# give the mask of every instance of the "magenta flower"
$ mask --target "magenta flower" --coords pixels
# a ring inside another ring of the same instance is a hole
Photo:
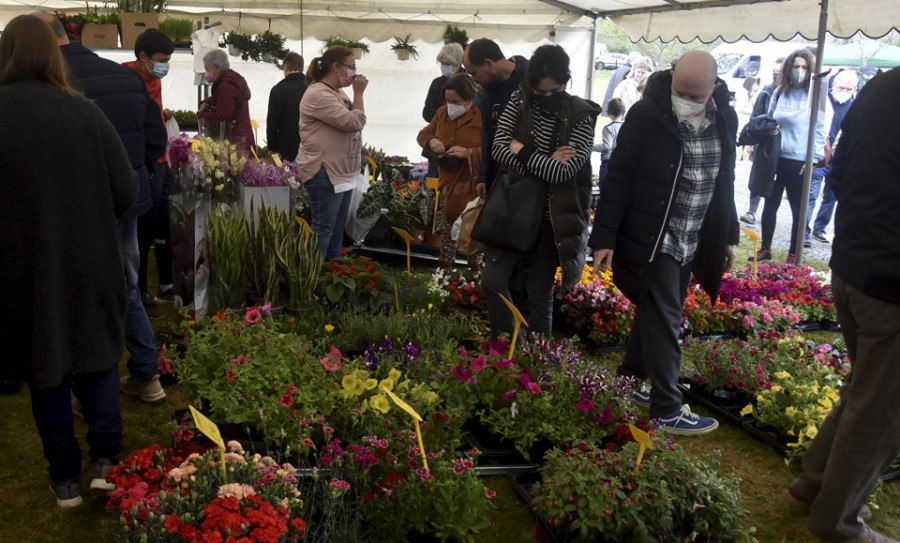
[[[262,313],[268,316],[271,316],[271,309],[272,305],[271,301],[268,301],[260,307]]]
[[[531,382],[530,382],[526,384],[526,388],[533,394],[538,394],[542,393],[542,390],[537,383]]]
[[[459,380],[463,382],[467,382],[473,377],[473,373],[469,370],[465,368],[461,363],[454,368],[454,374]]]
[[[590,400],[585,397],[581,397],[583,398],[577,402],[576,406],[580,411],[585,412],[592,412],[595,408],[594,400]]]
[[[512,402],[516,401],[517,391],[517,389],[513,389],[504,393],[503,397],[503,401],[506,402]]]
[[[330,353],[320,360],[321,363],[327,371],[332,372],[341,368],[344,364],[341,351],[333,345],[330,345]]]
[[[492,490],[486,488],[485,492],[486,498],[490,499],[496,496],[496,492]]]
[[[290,408],[293,404],[294,402],[294,398],[292,394],[283,394],[281,397],[280,402],[282,406],[286,408]]]
[[[509,359],[503,359],[503,360],[496,362],[492,365],[493,368],[498,370],[501,369],[505,369],[513,366],[514,361]]]
[[[474,372],[479,372],[483,370],[488,366],[486,357],[482,353],[476,357],[476,358],[472,360],[472,364]]]
[[[237,380],[237,376],[236,376],[231,368],[230,368],[226,370],[226,379],[231,381],[235,381]]]
[[[244,319],[245,324],[252,324],[257,322],[263,317],[259,310],[255,307],[247,307]]]

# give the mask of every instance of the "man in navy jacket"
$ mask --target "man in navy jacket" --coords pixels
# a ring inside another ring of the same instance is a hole
[[[638,307],[623,362],[616,373],[641,381],[650,378],[652,390],[642,385],[635,395],[637,403],[650,406],[650,417],[660,419],[661,427],[673,434],[704,434],[717,428],[717,421],[691,413],[676,385],[680,370],[681,354],[679,339],[683,304],[691,272],[715,302],[723,273],[732,267],[739,232],[733,197],[737,116],[728,102],[728,89],[716,75],[716,62],[707,52],[695,51],[684,54],[673,72],[661,72],[646,90],[644,98],[632,106],[621,129],[603,186],[589,245],[594,251],[595,270],[611,264],[615,285]]]
[[[125,322],[126,346],[132,355],[127,364],[132,377],[122,377],[122,386],[129,384],[128,390],[139,388],[139,395],[144,401],[159,401],[166,396],[159,382],[155,337],[142,303],[137,283],[137,274],[140,259],[137,238],[137,218],[152,207],[149,170],[164,153],[167,145],[167,134],[158,105],[151,98],[142,79],[133,69],[102,58],[80,44],[70,44],[64,29],[55,16],[43,12],[39,16],[49,23],[60,44],[62,53],[72,75],[72,85],[94,101],[116,129],[128,154],[132,166],[139,175],[140,193],[137,202],[120,219],[120,242],[128,280],[129,297]]]

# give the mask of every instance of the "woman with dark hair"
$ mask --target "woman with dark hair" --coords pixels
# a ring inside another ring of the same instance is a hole
[[[476,198],[475,189],[481,158],[482,128],[480,112],[472,102],[477,91],[474,81],[468,74],[458,73],[450,78],[443,88],[445,104],[438,109],[430,124],[421,130],[417,139],[418,143],[440,157],[437,161],[442,219],[440,231],[442,238],[439,266],[448,271],[452,268],[456,254],[457,243],[451,236],[452,225],[463,211],[467,203]],[[480,268],[477,255],[469,255],[469,266],[476,270]]]
[[[787,56],[782,65],[778,86],[770,100],[768,112],[778,123],[777,133],[781,133],[781,148],[774,182],[770,194],[766,195],[762,218],[762,245],[756,256],[758,262],[772,260],[771,246],[783,193],[786,189],[792,214],[791,240],[787,262],[794,263],[800,204],[806,201],[806,195],[802,194],[805,163],[808,143],[810,118],[809,114],[810,88],[815,59],[807,49],[799,49]],[[820,115],[816,126],[814,159],[817,163],[825,157],[826,136],[824,115]]]
[[[546,45],[538,48],[529,61],[526,73],[526,83],[513,93],[509,103],[502,113],[492,148],[492,157],[514,177],[536,176],[542,183],[542,211],[532,219],[540,223],[540,232],[532,247],[524,253],[490,247],[485,248],[486,260],[483,281],[493,334],[513,332],[513,316],[500,298],[500,294],[509,299],[509,281],[520,258],[527,268],[528,320],[530,331],[549,335],[552,328],[553,285],[557,267],[562,267],[562,290],[568,290],[580,280],[585,259],[591,196],[591,168],[589,157],[592,150],[595,123],[601,109],[598,105],[567,93],[565,89],[570,80],[569,57],[559,45]]]
[[[204,80],[212,86],[212,94],[199,105],[198,117],[210,121],[223,121],[230,124],[230,142],[247,154],[255,143],[249,112],[250,89],[245,79],[231,68],[228,56],[224,50],[216,49],[206,54],[203,59],[205,69]]]
[[[81,401],[94,473],[91,489],[106,490],[105,473],[120,460],[122,421],[119,410],[119,365],[124,347],[124,320],[127,297],[125,270],[119,247],[117,218],[137,200],[138,177],[115,130],[98,107],[71,88],[67,80],[67,69],[55,37],[48,24],[31,14],[13,18],[0,36],[0,152],[0,230],[5,241],[0,244],[0,287],[4,301],[0,314],[0,341],[7,349],[0,363],[0,373],[28,382],[33,414],[49,466],[50,486],[60,508],[80,505],[81,451],[75,434],[71,395],[73,388]],[[78,241],[74,243],[69,233],[76,233]]]
[[[363,97],[368,81],[363,75],[356,73],[356,62],[351,50],[340,45],[328,49],[323,55],[312,60],[307,72],[307,80],[310,84],[300,103],[300,147],[296,162],[309,195],[312,215],[312,229],[317,233],[317,248],[327,262],[339,256],[354,182],[359,173],[363,150],[361,132],[366,122]],[[354,96],[352,102],[342,88],[352,86]]]

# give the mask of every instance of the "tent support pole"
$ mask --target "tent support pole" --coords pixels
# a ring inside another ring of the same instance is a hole
[[[811,179],[815,169],[813,165],[819,109],[818,105],[821,97],[820,79],[828,74],[824,72],[812,78],[810,92],[810,121],[805,165],[798,216],[797,232],[795,241],[796,251],[796,264],[802,264],[804,248],[803,244],[805,239],[806,227],[808,220],[808,205],[810,193]],[[827,23],[828,0],[821,0],[821,4],[817,42],[815,72],[823,69],[824,46]],[[826,127],[826,133],[830,127]]]
[[[598,36],[598,31],[597,18],[594,18],[592,27],[591,40],[589,51],[587,75],[588,74],[585,91],[586,93],[585,99],[591,100],[593,96],[594,80],[595,80],[594,73],[594,61],[596,49],[596,44]]]

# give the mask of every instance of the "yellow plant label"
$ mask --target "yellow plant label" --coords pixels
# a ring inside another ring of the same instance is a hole
[[[252,121],[251,119],[251,127],[255,130],[259,128],[259,124],[257,120],[253,119]]]
[[[635,467],[635,473],[638,472],[644,454],[647,449],[653,449],[652,441],[648,433],[638,428],[632,424],[629,424],[629,428],[633,437],[640,447]]]
[[[189,405],[189,409],[191,413],[198,430],[205,435],[219,447],[221,465],[223,477],[223,481],[227,484],[227,472],[225,464],[225,445],[218,428],[215,423],[210,420],[193,407]]]
[[[403,238],[406,244],[407,264],[407,272],[408,276],[411,275],[411,245],[410,245],[414,238],[406,230],[395,227],[391,227],[395,232]]]
[[[761,237],[755,232],[751,230],[741,227],[741,230],[752,239],[755,241],[760,241]]]
[[[410,406],[404,401],[394,394],[393,392],[382,386],[381,389],[384,392],[390,397],[395,404],[410,415],[413,419],[418,421],[422,421],[421,416]]]
[[[438,188],[439,180],[440,179],[431,177],[427,177],[426,180],[426,188],[428,189],[437,190]]]
[[[273,163],[274,163],[277,168],[279,168],[279,169],[283,167],[283,163],[280,157],[276,154],[272,154]]]
[[[501,294],[499,294],[501,299],[513,314],[515,322],[515,326],[509,352],[508,358],[512,360],[517,340],[518,333],[521,325],[529,326],[528,325],[524,318],[517,308]]]

